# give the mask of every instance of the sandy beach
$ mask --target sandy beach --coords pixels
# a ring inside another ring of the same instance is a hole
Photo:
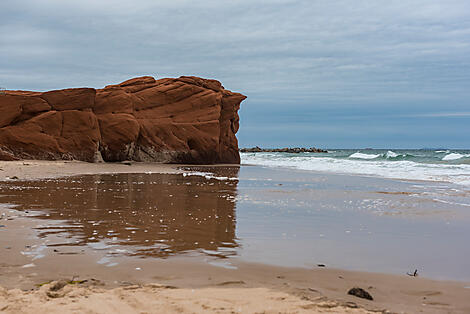
[[[0,310],[10,313],[62,313],[66,312],[95,313],[211,313],[310,313],[314,312],[325,313],[374,313],[363,309],[338,305],[338,302],[326,301],[312,301],[285,293],[264,288],[220,288],[186,289],[170,289],[160,285],[152,284],[141,286],[136,285],[113,289],[94,288],[87,288],[68,285],[57,292],[50,290],[58,284],[54,282],[44,286],[34,292],[27,293],[15,290],[5,291],[0,289],[0,297],[5,298],[6,302],[0,300]]]
[[[178,240],[155,251],[141,250],[146,245],[144,239],[131,228],[119,228],[119,221],[131,221],[133,216],[123,216],[112,225],[96,226],[85,241],[82,235],[85,230],[76,233],[65,221],[92,220],[75,212],[81,203],[67,194],[82,185],[85,192],[91,185],[98,192],[102,183],[104,190],[112,189],[107,180],[124,180],[117,173],[143,174],[156,172],[164,177],[127,177],[138,186],[140,181],[161,187],[167,182],[172,184],[171,191],[181,192],[177,200],[168,200],[159,196],[137,206],[144,207],[158,199],[159,206],[189,206],[187,195],[197,190],[199,201],[193,201],[195,208],[216,206],[230,217],[235,212],[233,197],[237,187],[231,180],[207,179],[208,184],[203,184],[205,177],[182,176],[182,165],[139,164],[94,164],[78,162],[16,161],[0,163],[1,179],[9,189],[2,197],[4,205],[0,208],[0,247],[2,259],[0,265],[0,310],[6,313],[55,313],[64,312],[119,313],[139,312],[154,313],[237,313],[359,313],[376,312],[419,313],[468,313],[470,309],[468,300],[470,284],[465,282],[434,280],[419,277],[352,271],[314,265],[310,267],[286,267],[252,262],[229,256],[213,256],[225,251],[211,252],[211,242],[220,240],[226,252],[237,249],[236,230],[231,220],[221,220],[203,225],[205,229],[214,229],[213,233],[201,234],[199,223],[207,213],[202,212],[194,219],[182,220],[168,211],[164,218],[185,224],[187,236],[165,231],[165,238]],[[51,190],[55,186],[68,189],[51,195],[55,202],[46,216],[32,209],[45,207],[47,197],[34,192],[34,187]],[[83,199],[96,205],[111,204],[114,194],[99,194],[94,202],[90,191],[81,193]],[[375,299],[371,301],[346,294],[352,287],[360,287],[368,291]],[[90,238],[99,237],[102,233],[115,243],[108,248],[98,248]],[[60,202],[77,202],[73,207],[54,207]],[[137,188],[135,200],[142,198],[148,191]],[[24,196],[21,201],[13,193],[18,187]],[[223,191],[224,200],[213,196],[216,190]],[[61,181],[54,180],[84,174],[96,176],[75,177]],[[126,237],[131,239],[132,245],[125,245]],[[188,244],[189,239],[197,239],[198,243]],[[125,248],[130,254],[117,254]],[[117,252],[113,255],[105,254],[105,250]],[[96,215],[92,221],[105,219]],[[59,212],[69,216],[60,219]],[[188,184],[193,190],[182,189]],[[122,204],[118,201],[115,206],[119,209]],[[17,186],[16,181],[24,182]],[[195,254],[190,252],[207,252]]]
[[[470,59],[470,0],[357,1],[123,1],[5,1],[1,2],[0,28],[0,314],[126,313],[271,313],[393,313],[470,314]]]
[[[169,164],[128,162],[116,163],[90,163],[78,161],[54,161],[32,160],[22,160],[18,161],[0,161],[0,180],[28,180],[63,177],[67,176],[91,174],[122,173],[144,173],[148,172],[163,173],[178,173],[177,166]]]

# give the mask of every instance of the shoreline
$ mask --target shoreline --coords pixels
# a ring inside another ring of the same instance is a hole
[[[267,167],[291,169],[320,173],[348,175],[408,181],[446,183],[468,189],[470,188],[470,169],[467,164],[470,157],[470,151],[461,151],[457,153],[448,152],[448,155],[456,155],[452,158],[446,159],[444,155],[437,156],[433,155],[420,155],[414,150],[409,150],[415,153],[410,155],[403,150],[395,152],[388,150],[376,150],[372,153],[362,153],[357,150],[339,150],[327,155],[315,154],[305,154],[299,158],[293,154],[275,154],[271,156],[262,152],[256,153],[241,153],[241,162],[245,165],[249,164]],[[353,157],[356,153],[362,156]]]
[[[69,306],[73,303],[79,303],[83,307],[82,298],[98,297],[97,302],[103,302],[102,298],[113,298],[116,294],[139,293],[142,300],[149,300],[150,296],[161,295],[163,290],[166,297],[174,301],[186,294],[194,294],[193,289],[197,292],[198,298],[188,302],[193,306],[202,300],[211,303],[214,295],[227,296],[234,310],[253,295],[270,300],[280,306],[286,302],[276,303],[275,299],[290,300],[291,308],[287,308],[285,312],[308,310],[340,312],[353,311],[358,307],[375,311],[416,312],[425,309],[430,312],[465,312],[470,310],[466,297],[470,291],[464,282],[434,280],[389,274],[361,272],[327,268],[313,269],[275,266],[236,261],[234,269],[212,266],[198,258],[186,257],[182,256],[162,260],[121,262],[121,266],[109,267],[97,265],[95,271],[78,267],[71,270],[62,265],[53,271],[47,265],[50,261],[48,257],[34,262],[38,266],[10,273],[10,280],[5,281],[5,271],[8,265],[2,265],[3,280],[2,286],[10,288],[17,288],[21,285],[14,278],[21,277],[30,283],[23,286],[23,289],[31,289],[36,284],[52,280],[70,279],[77,275],[80,280],[90,280],[94,278],[104,283],[103,287],[89,287],[85,284],[66,287],[66,295],[58,298]],[[71,161],[25,161],[0,162],[0,181],[9,180],[6,177],[17,176],[19,180],[30,180],[89,174],[114,173],[181,173],[177,168],[182,166],[195,167],[213,167],[209,166],[153,164],[134,163],[130,166],[123,164],[93,164]],[[19,299],[33,301],[36,306],[49,306],[53,303],[47,295],[47,290],[50,286],[27,292],[15,289],[7,293],[0,287],[0,311],[5,306],[10,306],[4,310],[16,313],[13,306]],[[0,240],[2,248],[15,239],[27,236],[30,226],[21,219],[4,222],[12,227],[16,224],[24,228],[18,228],[15,237]],[[347,295],[347,290],[355,286],[359,286],[369,291],[376,300],[370,301]],[[27,265],[28,258],[24,255],[21,260],[10,261],[5,264],[13,265]],[[144,269],[131,275],[125,270],[129,263],[138,263],[129,267]],[[75,266],[82,256],[72,255],[66,258]],[[254,311],[259,307],[253,301],[249,307]],[[216,311],[217,305],[212,308],[200,310]],[[156,282],[164,286],[151,286]],[[242,299],[229,299],[241,295]],[[127,289],[131,285],[138,285],[131,289]],[[166,286],[178,287],[171,290]]]
[[[0,181],[11,180],[34,180],[54,178],[64,177],[77,175],[98,174],[127,173],[144,173],[148,172],[157,173],[181,173],[177,168],[184,165],[168,164],[131,162],[107,163],[91,163],[80,161],[64,161],[28,160],[20,160],[18,161],[0,161]]]
[[[18,160],[16,161],[0,161],[0,181],[21,180],[33,180],[50,179],[82,175],[104,174],[125,173],[149,173],[172,174],[184,173],[183,168],[203,168],[242,167],[260,167],[270,169],[279,169],[296,171],[300,173],[307,172],[314,174],[321,175],[347,176],[354,177],[396,181],[397,182],[437,183],[456,184],[448,181],[417,179],[394,178],[376,175],[361,174],[332,172],[317,170],[307,170],[286,166],[278,166],[274,167],[263,165],[247,163],[243,164],[215,164],[211,165],[179,164],[149,163],[132,161],[111,163],[106,162],[98,163],[93,163],[73,160],[69,161],[58,160],[54,161],[44,160]]]
[[[259,164],[246,163],[244,164],[240,164],[241,167],[262,167],[270,169],[279,169],[295,171],[302,172],[308,172],[313,174],[322,175],[329,175],[348,176],[355,177],[376,179],[383,180],[388,180],[400,182],[406,182],[429,183],[439,183],[454,184],[459,185],[452,182],[441,180],[442,181],[436,180],[417,179],[399,178],[382,176],[369,174],[359,173],[335,172],[334,171],[310,170],[293,167],[287,166],[271,166]]]

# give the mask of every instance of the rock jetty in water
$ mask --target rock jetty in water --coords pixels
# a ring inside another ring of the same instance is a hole
[[[301,148],[297,147],[293,148],[261,148],[257,146],[256,147],[250,148],[242,148],[241,147],[240,152],[274,152],[295,153],[304,153],[308,152],[315,153],[328,153],[328,151],[326,150],[321,149],[313,147],[311,148]]]
[[[167,78],[156,80],[152,77],[146,76],[132,79],[116,85],[109,85],[102,89],[84,88],[75,88],[45,92],[14,91],[4,90],[0,95],[0,160],[31,159],[56,160],[106,161],[113,162],[128,160],[152,162],[214,164],[212,163],[239,163],[240,159],[236,134],[239,128],[238,109],[246,96],[226,90],[218,81],[193,77]]]

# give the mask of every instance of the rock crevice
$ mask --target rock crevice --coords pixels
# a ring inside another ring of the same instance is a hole
[[[0,97],[0,160],[29,159],[72,159],[92,162],[102,159],[111,162],[127,160],[154,162],[211,164],[218,163],[240,163],[237,136],[240,104],[246,96],[226,90],[219,81],[185,76],[178,78],[167,78],[156,80],[152,77],[147,76],[131,79],[116,85],[109,85],[102,89],[84,88],[76,88],[45,92],[5,91]]]

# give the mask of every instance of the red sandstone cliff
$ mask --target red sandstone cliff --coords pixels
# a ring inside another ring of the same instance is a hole
[[[127,160],[175,163],[239,163],[238,143],[235,135],[239,127],[239,118],[237,112],[246,96],[226,90],[218,81],[193,77],[167,78],[156,80],[151,77],[139,77],[114,85],[107,86],[103,89],[81,88],[68,89],[45,92],[7,91],[0,94],[0,160],[25,159],[71,159],[87,161],[118,161]]]

